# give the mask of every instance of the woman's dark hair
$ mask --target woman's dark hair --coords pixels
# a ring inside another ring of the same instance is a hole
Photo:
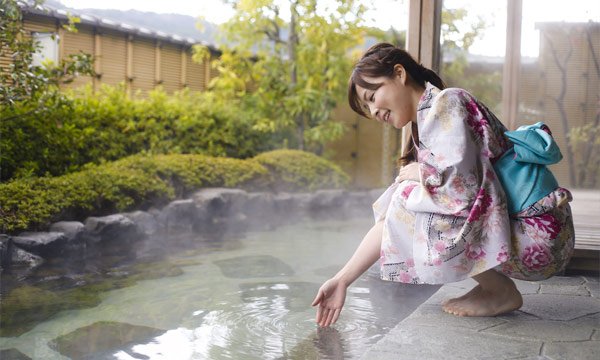
[[[356,86],[371,90],[377,90],[382,84],[380,83],[376,84],[365,81],[363,77],[385,77],[392,78],[395,74],[394,66],[398,64],[402,65],[409,76],[415,83],[423,87],[429,82],[440,89],[444,89],[446,86],[440,77],[433,71],[416,62],[408,52],[388,43],[378,43],[369,48],[355,66],[350,78],[348,88],[348,98],[349,104],[353,111],[365,117],[369,117],[357,93]],[[400,166],[416,160],[416,150],[412,141],[405,145],[404,156],[397,160]]]

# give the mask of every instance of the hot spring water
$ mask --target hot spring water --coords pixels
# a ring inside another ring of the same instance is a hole
[[[3,335],[0,339],[0,359],[25,358],[23,354],[34,359],[324,359],[357,358],[432,294],[439,287],[395,284],[379,280],[376,271],[371,270],[350,286],[345,307],[337,324],[328,329],[318,329],[314,322],[315,310],[310,305],[321,283],[335,273],[351,255],[373,221],[368,219],[307,222],[280,227],[270,232],[251,232],[244,235],[227,236],[215,242],[197,241],[196,247],[165,252],[141,263],[125,265],[107,255],[101,264],[86,264],[86,274],[64,274],[64,264],[49,264],[38,270],[37,276],[45,281],[14,289],[2,299],[4,303],[28,301],[33,302],[31,313],[2,313],[15,317],[8,328],[4,321]],[[52,306],[61,310],[48,313],[39,311]]]

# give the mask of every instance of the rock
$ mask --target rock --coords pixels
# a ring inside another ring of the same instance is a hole
[[[18,350],[14,348],[10,348],[12,349],[6,349],[0,350],[0,359],[5,360],[31,360],[31,358],[22,353]]]
[[[12,254],[9,267],[25,267],[29,269],[32,269],[42,264],[45,260],[41,257],[24,250],[17,247],[13,247]]]
[[[201,231],[223,234],[230,231],[237,232],[246,230],[248,227],[248,214],[245,213],[245,207],[248,200],[248,194],[245,190],[222,188],[208,188],[199,191],[193,194],[192,198],[199,211],[203,215],[195,225],[194,230],[198,232]]]
[[[44,259],[37,255],[31,253],[18,247],[13,245],[13,238],[4,234],[0,234],[0,273],[1,273],[9,269],[13,270],[13,268],[18,275],[26,275],[29,271],[43,263]]]
[[[248,197],[248,193],[245,191],[240,189],[218,188],[205,188],[193,194],[192,198],[199,208],[205,208],[211,216],[220,217],[227,216],[232,213],[236,213],[241,212]]]
[[[334,190],[320,190],[315,193],[309,204],[309,213],[312,218],[321,218],[325,217],[329,218],[333,218],[338,215],[342,215],[344,210],[347,193],[346,190],[336,189]]]
[[[104,242],[116,242],[131,243],[138,240],[143,237],[143,234],[134,222],[122,214],[116,214],[102,217],[90,217],[85,220],[84,231],[83,235],[87,244],[96,244]]]
[[[275,208],[275,201],[272,193],[256,192],[258,193],[248,193],[248,197],[241,210],[247,217],[249,227],[253,229],[271,229],[276,225],[274,220],[277,215]]]
[[[159,226],[164,229],[169,233],[177,232],[178,233],[188,233],[193,231],[195,224],[202,221],[202,212],[197,207],[195,203],[192,199],[188,199],[184,200],[177,200],[170,203],[163,209],[157,217]]]
[[[309,205],[313,198],[312,194],[301,194],[279,193],[274,198],[275,217],[276,223],[288,223],[294,220],[305,217],[309,208]]]
[[[133,211],[135,212],[124,213],[123,215],[133,221],[142,232],[146,235],[153,235],[158,231],[160,227],[156,218],[156,216],[149,212],[141,211]]]
[[[27,251],[42,257],[51,257],[56,256],[64,252],[67,242],[67,238],[63,232],[24,232],[16,236],[12,237],[12,240],[15,245]]]
[[[342,213],[344,217],[369,217],[373,216],[372,205],[376,199],[372,199],[372,197],[369,192],[349,192],[345,194],[346,199],[343,206]]]
[[[85,243],[83,240],[84,224],[80,222],[76,221],[61,221],[50,225],[50,232],[60,232],[64,234],[66,238],[67,244],[67,250],[79,250],[85,247]]]
[[[13,248],[12,244],[12,240],[9,236],[4,234],[0,234],[0,273],[6,268],[10,266],[12,255]]]

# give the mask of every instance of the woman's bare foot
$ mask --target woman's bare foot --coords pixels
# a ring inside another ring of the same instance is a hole
[[[482,289],[480,285],[478,284],[472,289],[468,292],[459,297],[455,298],[448,299],[442,302],[443,307],[444,306],[459,301],[461,301],[476,294]]]
[[[493,270],[489,270],[474,277],[479,284],[468,293],[458,298],[448,300],[442,305],[445,312],[459,316],[495,316],[519,309],[522,305],[522,297],[513,281],[504,275]]]

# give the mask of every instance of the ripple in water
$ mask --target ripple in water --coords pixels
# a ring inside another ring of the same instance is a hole
[[[320,284],[305,282],[265,282],[240,284],[236,294],[242,302],[234,303],[222,302],[217,305],[221,309],[208,311],[199,310],[178,329],[171,330],[147,343],[134,346],[129,352],[153,359],[343,359],[358,358],[368,347],[376,342],[406,315],[400,307],[406,291],[393,291],[399,284],[383,283],[376,279],[361,278],[350,288],[342,316],[334,327],[319,329],[314,322],[315,313],[310,303]],[[372,300],[374,296],[385,298],[386,305],[382,307]],[[390,300],[398,304],[398,308],[389,309]],[[126,357],[123,351],[117,359],[132,359],[137,357]]]

